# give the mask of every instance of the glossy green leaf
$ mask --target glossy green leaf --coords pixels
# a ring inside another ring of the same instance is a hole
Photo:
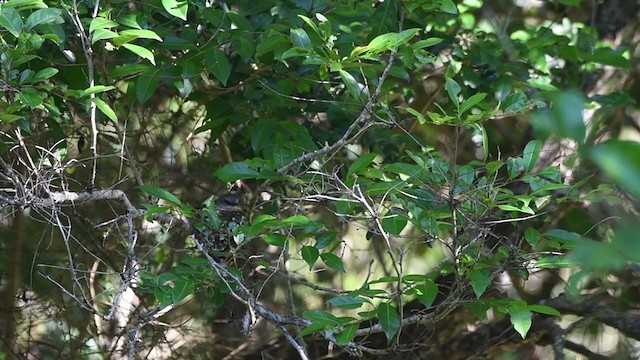
[[[351,74],[344,70],[338,70],[343,83],[346,87],[350,94],[357,99],[363,94],[362,89],[360,85],[356,79]]]
[[[319,256],[319,252],[317,248],[316,247],[308,246],[303,246],[301,250],[301,255],[304,260],[309,266],[310,270],[312,269],[317,260]]]
[[[540,305],[537,304],[533,305],[528,305],[527,308],[531,311],[548,315],[555,316],[561,316],[561,313],[557,310],[552,307],[544,305]]]
[[[330,268],[338,270],[342,272],[345,272],[344,266],[342,260],[337,256],[333,254],[329,253],[324,253],[320,255],[320,257],[325,264],[326,265]]]
[[[291,41],[294,46],[294,47],[298,47],[306,49],[311,49],[311,43],[310,39],[308,35],[304,30],[305,29],[297,28],[295,29],[291,29],[290,32],[290,37]]]
[[[458,11],[456,6],[453,0],[442,0],[440,10],[446,13],[457,15]]]
[[[461,105],[459,110],[461,114],[464,113],[472,108],[483,100],[488,95],[485,93],[477,93],[465,100]]]
[[[423,283],[419,284],[415,287],[417,296],[419,300],[424,306],[429,307],[433,304],[438,294],[438,287],[431,279],[426,279]]]
[[[24,104],[30,108],[35,108],[39,106],[43,103],[42,98],[40,92],[33,88],[28,88],[26,87],[21,89],[21,90],[17,95],[19,100]]]
[[[364,300],[360,297],[354,296],[344,295],[346,296],[341,296],[335,297],[331,299],[327,302],[337,307],[350,310],[360,308],[364,304]]]
[[[391,343],[393,338],[400,328],[401,324],[401,320],[395,307],[387,303],[379,303],[377,310],[377,315],[380,321],[382,327],[387,339],[387,343]]]
[[[33,12],[27,19],[25,23],[25,29],[31,29],[36,26],[46,24],[63,24],[65,21],[62,15],[62,10],[55,8],[46,8],[42,9],[39,9]]]
[[[207,52],[207,65],[211,72],[222,84],[226,86],[231,72],[231,67],[229,62],[226,56],[219,49],[215,48],[210,48]]]
[[[90,24],[89,31],[90,33],[94,33],[96,30],[103,29],[108,29],[113,28],[118,26],[118,23],[109,19],[102,17],[97,17],[92,20]]]
[[[156,40],[161,42],[163,41],[154,31],[141,29],[132,29],[130,30],[124,30],[119,32],[120,36],[123,36],[132,37],[135,39],[139,38]]]
[[[533,247],[535,248],[537,245],[541,237],[541,235],[538,230],[537,230],[533,228],[527,228],[524,233],[524,237],[527,242]]]
[[[119,121],[118,120],[117,116],[114,110],[105,102],[101,99],[96,97],[90,100],[94,103],[95,103],[97,108],[106,116],[110,119],[115,122]]]
[[[354,324],[352,324],[347,326],[340,332],[336,335],[335,336],[336,343],[340,345],[344,345],[348,343],[353,340],[359,327],[358,323]]]
[[[456,81],[452,79],[447,77],[445,80],[445,87],[446,91],[456,108],[459,108],[460,106],[458,97],[461,91],[461,87],[459,85]]]
[[[143,58],[148,60],[154,65],[156,65],[154,56],[152,52],[144,47],[132,44],[123,44],[122,47],[123,47],[137,55]]]
[[[187,20],[188,5],[188,1],[168,0],[162,0],[162,4],[165,10],[171,15],[177,18],[179,18],[185,21]]]
[[[478,300],[485,291],[490,283],[490,272],[486,269],[472,269],[467,275]]]
[[[49,67],[38,71],[35,75],[32,80],[34,82],[48,79],[56,75],[59,71],[58,69],[50,67]]]
[[[527,306],[523,301],[515,301],[507,307],[507,311],[510,316],[510,320],[513,325],[515,330],[521,335],[524,340],[531,326],[532,322],[532,315]]]
[[[82,91],[82,97],[88,96],[92,94],[100,93],[108,91],[115,89],[115,87],[113,86],[97,85],[86,89]]]
[[[156,91],[162,80],[162,69],[155,69],[152,71],[146,72],[139,76],[136,80],[136,96],[139,102],[143,104],[150,98],[154,95]]]
[[[267,244],[279,247],[285,247],[287,240],[287,236],[283,235],[284,234],[272,233],[262,234],[262,238]]]
[[[97,41],[110,39],[115,38],[119,35],[118,34],[108,29],[98,29],[92,34],[91,39],[92,44],[96,43]]]
[[[523,156],[525,171],[528,172],[532,171],[536,165],[542,148],[542,142],[538,140],[531,140],[526,146],[524,150]]]
[[[221,180],[227,182],[232,182],[237,180],[250,179],[258,177],[258,172],[250,167],[249,165],[243,162],[233,162],[235,163],[228,164],[217,170],[213,173]]]
[[[19,14],[15,9],[11,8],[3,7],[0,11],[0,26],[10,32],[13,36],[18,37],[22,31],[24,26],[22,19]]]
[[[144,192],[150,195],[166,201],[176,206],[182,206],[183,204],[177,197],[168,191],[164,189],[157,187],[149,185],[140,185],[139,188]]]
[[[347,178],[348,178],[366,168],[371,164],[378,155],[373,153],[369,153],[361,156],[355,161],[351,165],[347,172]]]

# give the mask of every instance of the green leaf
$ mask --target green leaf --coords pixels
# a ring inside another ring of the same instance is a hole
[[[237,180],[250,179],[256,178],[258,176],[258,172],[250,167],[249,165],[243,162],[233,162],[235,163],[227,164],[213,173],[221,180],[227,182],[233,182]]]
[[[337,307],[350,310],[360,308],[364,304],[364,300],[359,297],[350,296],[346,295],[342,296],[335,297],[331,299],[327,302]]]
[[[445,81],[445,86],[447,93],[457,109],[460,107],[458,96],[461,92],[461,88],[458,83],[454,80],[448,77],[447,77]]]
[[[35,108],[39,106],[43,103],[42,98],[40,92],[33,88],[28,88],[26,87],[21,89],[21,91],[17,94],[20,101],[24,104],[30,108]]]
[[[351,74],[346,71],[341,69],[339,72],[343,82],[348,90],[351,94],[351,95],[357,99],[362,95],[362,88],[361,88],[359,83],[358,82]]]
[[[245,35],[241,36],[236,36],[232,38],[231,43],[233,48],[240,57],[246,62],[250,61],[255,53],[256,45],[254,41]]]
[[[97,17],[92,20],[90,24],[89,30],[90,34],[99,29],[108,29],[119,26],[118,25],[118,23],[109,19],[102,17]]]
[[[548,315],[555,316],[561,316],[561,313],[557,310],[549,306],[543,305],[539,305],[535,304],[537,305],[528,305],[527,308],[531,311]]]
[[[630,141],[616,140],[611,140],[598,145],[589,151],[589,156],[610,179],[628,189],[635,197],[640,198],[640,143]]]
[[[150,30],[136,29],[132,29],[130,30],[124,30],[119,32],[120,36],[133,37],[133,39],[141,38],[145,39],[149,39],[156,40],[161,42],[163,41],[155,32]]]
[[[501,105],[501,107],[505,113],[517,113],[521,112],[525,110],[530,106],[530,102],[525,94],[521,92],[515,92],[508,95],[504,100]]]
[[[405,107],[407,108],[404,108],[407,112],[416,117],[420,125],[426,124],[427,120],[422,113],[410,107]]]
[[[311,49],[312,48],[310,39],[308,35],[304,29],[299,28],[295,28],[290,30],[290,37],[292,44],[296,47],[307,49]]]
[[[380,321],[380,323],[386,336],[388,344],[389,342],[390,344],[393,338],[400,328],[401,320],[395,307],[387,303],[380,303],[377,310],[377,315]]]
[[[475,293],[478,300],[487,288],[490,282],[490,272],[486,269],[474,269],[468,272],[468,277]]]
[[[156,65],[154,56],[152,52],[144,47],[132,44],[123,44],[122,46],[137,55],[141,57],[150,61],[154,66]]]
[[[117,38],[118,34],[110,30],[106,29],[98,29],[92,34],[91,39],[92,44],[93,44],[98,41],[108,39]]]
[[[325,264],[330,268],[332,268],[338,270],[342,272],[345,272],[344,266],[342,260],[337,256],[333,254],[329,253],[324,253],[320,255],[320,257]]]
[[[183,206],[183,203],[176,196],[164,189],[158,187],[147,185],[140,185],[139,188],[144,192],[150,195],[158,198],[167,201],[172,204],[179,207]]]
[[[231,67],[229,62],[226,56],[219,49],[215,48],[209,48],[206,59],[208,68],[209,68],[214,76],[225,86],[227,85],[227,82],[231,72]]]
[[[106,116],[110,119],[115,122],[119,121],[118,120],[117,116],[113,109],[105,102],[101,99],[96,97],[90,100],[94,103],[95,103],[97,108]]]
[[[441,38],[436,37],[432,37],[424,40],[420,40],[412,44],[411,47],[415,50],[422,49],[424,48],[433,46],[438,44],[442,42],[444,40]]]
[[[539,241],[541,237],[541,235],[538,230],[537,230],[533,228],[527,228],[524,233],[524,237],[527,242],[534,248],[535,248]]]
[[[24,26],[21,18],[18,12],[12,8],[4,7],[0,9],[0,26],[10,32],[14,37],[18,38],[22,31]]]
[[[378,155],[374,153],[371,153],[363,155],[353,162],[353,163],[349,168],[347,172],[347,178],[348,178],[362,170],[368,167],[374,160]]]
[[[128,13],[123,15],[116,19],[116,20],[119,24],[124,25],[128,27],[138,29],[142,29],[142,27],[138,24],[137,17],[138,15],[134,13]]]
[[[44,24],[61,24],[65,22],[62,16],[62,10],[55,8],[46,8],[42,9],[39,9],[33,12],[27,19],[25,23],[25,29],[31,29],[36,26]]]
[[[464,113],[472,108],[484,99],[487,95],[486,93],[477,93],[465,100],[460,107],[460,114]]]
[[[387,213],[381,222],[383,227],[385,231],[389,232],[392,236],[399,236],[406,225],[408,221],[407,216],[399,212],[392,210]]]
[[[136,79],[136,96],[139,102],[143,104],[150,98],[154,95],[162,79],[161,75],[162,73],[162,69],[155,69],[152,71],[145,72]]]
[[[450,14],[457,15],[458,13],[457,7],[456,7],[455,3],[451,0],[442,0],[442,3],[440,9],[442,11]]]
[[[515,329],[522,337],[524,339],[530,328],[532,323],[532,315],[528,308],[527,304],[522,301],[515,301],[508,306],[507,307],[507,311],[510,316],[510,320],[513,325]]]
[[[194,282],[184,278],[180,278],[175,280],[173,284],[173,288],[171,292],[172,300],[173,304],[175,305],[179,303],[189,295],[193,293],[195,289],[195,285]]]
[[[281,234],[275,233],[268,233],[262,235],[262,238],[267,244],[279,247],[285,247],[287,240],[287,236]]]
[[[359,328],[359,324],[355,323],[347,326],[339,333],[335,336],[336,343],[340,345],[345,345],[354,339],[356,333]]]
[[[164,8],[169,14],[173,16],[181,19],[185,21],[187,20],[188,3],[187,1],[167,0],[162,0],[162,4]]]
[[[308,246],[303,246],[301,250],[302,257],[309,266],[310,270],[312,269],[319,256],[319,252],[317,248],[316,247]]]
[[[523,156],[524,162],[525,172],[529,172],[532,171],[536,164],[540,154],[542,147],[542,142],[538,140],[532,140],[525,147]]]
[[[425,283],[420,284],[415,287],[417,294],[419,300],[424,306],[429,307],[433,304],[438,294],[438,287],[432,280],[428,279],[423,282]]]
[[[96,85],[82,91],[82,93],[81,97],[89,96],[89,95],[97,93],[101,93],[107,91],[115,89],[115,87],[114,86]]]
[[[328,324],[335,326],[340,325],[340,322],[337,317],[330,313],[326,311],[322,310],[311,310],[303,312],[303,316],[305,318],[311,320],[314,322],[320,322]]]
[[[60,70],[50,67],[49,67],[38,71],[34,76],[35,77],[31,80],[34,82],[48,79],[56,75],[59,71]]]

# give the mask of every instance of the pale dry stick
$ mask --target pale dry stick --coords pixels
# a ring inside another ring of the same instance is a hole
[[[69,15],[73,23],[77,30],[78,34],[85,57],[87,61],[87,73],[89,88],[95,86],[94,72],[93,53],[89,37],[86,33],[78,13],[78,7],[77,0],[73,0],[71,11],[68,10]],[[97,138],[98,134],[96,117],[97,115],[96,94],[92,92],[89,97],[90,99],[90,120],[92,132],[92,143],[91,147],[92,153],[92,172],[90,185],[91,189],[95,186],[95,182],[97,170],[97,161],[98,157],[97,144]],[[92,16],[96,18],[99,7],[100,1],[96,0]]]

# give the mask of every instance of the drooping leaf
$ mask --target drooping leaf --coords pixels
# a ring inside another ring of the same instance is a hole
[[[153,69],[155,70],[146,72],[139,76],[136,80],[136,95],[139,102],[143,104],[150,98],[154,95],[156,91],[162,80],[162,69]]]
[[[307,49],[311,49],[311,42],[309,37],[305,30],[300,28],[290,29],[290,37],[292,44],[296,47]]]
[[[301,254],[306,263],[309,265],[310,270],[312,269],[319,256],[319,252],[317,248],[316,247],[308,246],[303,246],[301,250]]]
[[[115,122],[119,121],[118,120],[117,116],[114,110],[105,102],[101,99],[96,97],[90,100],[95,103],[97,108],[106,116],[110,119]]]
[[[542,142],[538,140],[531,140],[526,146],[524,150],[523,156],[524,162],[525,172],[529,172],[532,171],[536,164],[539,157],[542,146]]]
[[[467,274],[475,294],[478,300],[487,288],[490,282],[490,272],[486,269],[473,269]]]
[[[401,320],[395,307],[387,303],[379,303],[377,310],[377,315],[379,319],[387,339],[387,342],[390,344],[393,338],[400,328]]]
[[[461,92],[461,88],[459,84],[454,80],[448,77],[445,80],[445,87],[446,91],[456,108],[460,107],[458,96]]]
[[[227,58],[224,53],[218,49],[214,47],[209,49],[207,53],[207,59],[206,57],[207,65],[212,73],[222,84],[226,86],[231,72],[231,67],[229,62]]]
[[[527,304],[522,301],[514,301],[513,303],[507,306],[507,311],[510,316],[510,320],[513,325],[515,330],[521,335],[524,340],[531,326],[532,322],[532,315],[528,308]]]
[[[132,44],[123,44],[122,46],[137,55],[143,58],[148,60],[154,65],[156,65],[155,60],[153,53],[149,50],[141,46]]]
[[[175,195],[164,189],[157,187],[149,185],[140,185],[139,188],[144,192],[150,195],[169,202],[174,205],[179,207],[183,205],[182,201],[178,199]]]
[[[162,0],[162,4],[165,10],[171,15],[177,18],[179,18],[185,21],[187,20],[188,3],[187,1],[169,0]]]

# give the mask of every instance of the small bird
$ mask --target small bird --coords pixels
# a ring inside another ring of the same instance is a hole
[[[212,196],[203,202],[204,206],[199,213],[198,219],[194,226],[193,236],[203,244],[208,252],[213,253],[218,253],[225,252],[236,246],[242,239],[242,235],[237,233],[237,228],[243,223],[244,215],[241,205],[241,199],[239,195],[232,193],[227,193],[214,200]]]

